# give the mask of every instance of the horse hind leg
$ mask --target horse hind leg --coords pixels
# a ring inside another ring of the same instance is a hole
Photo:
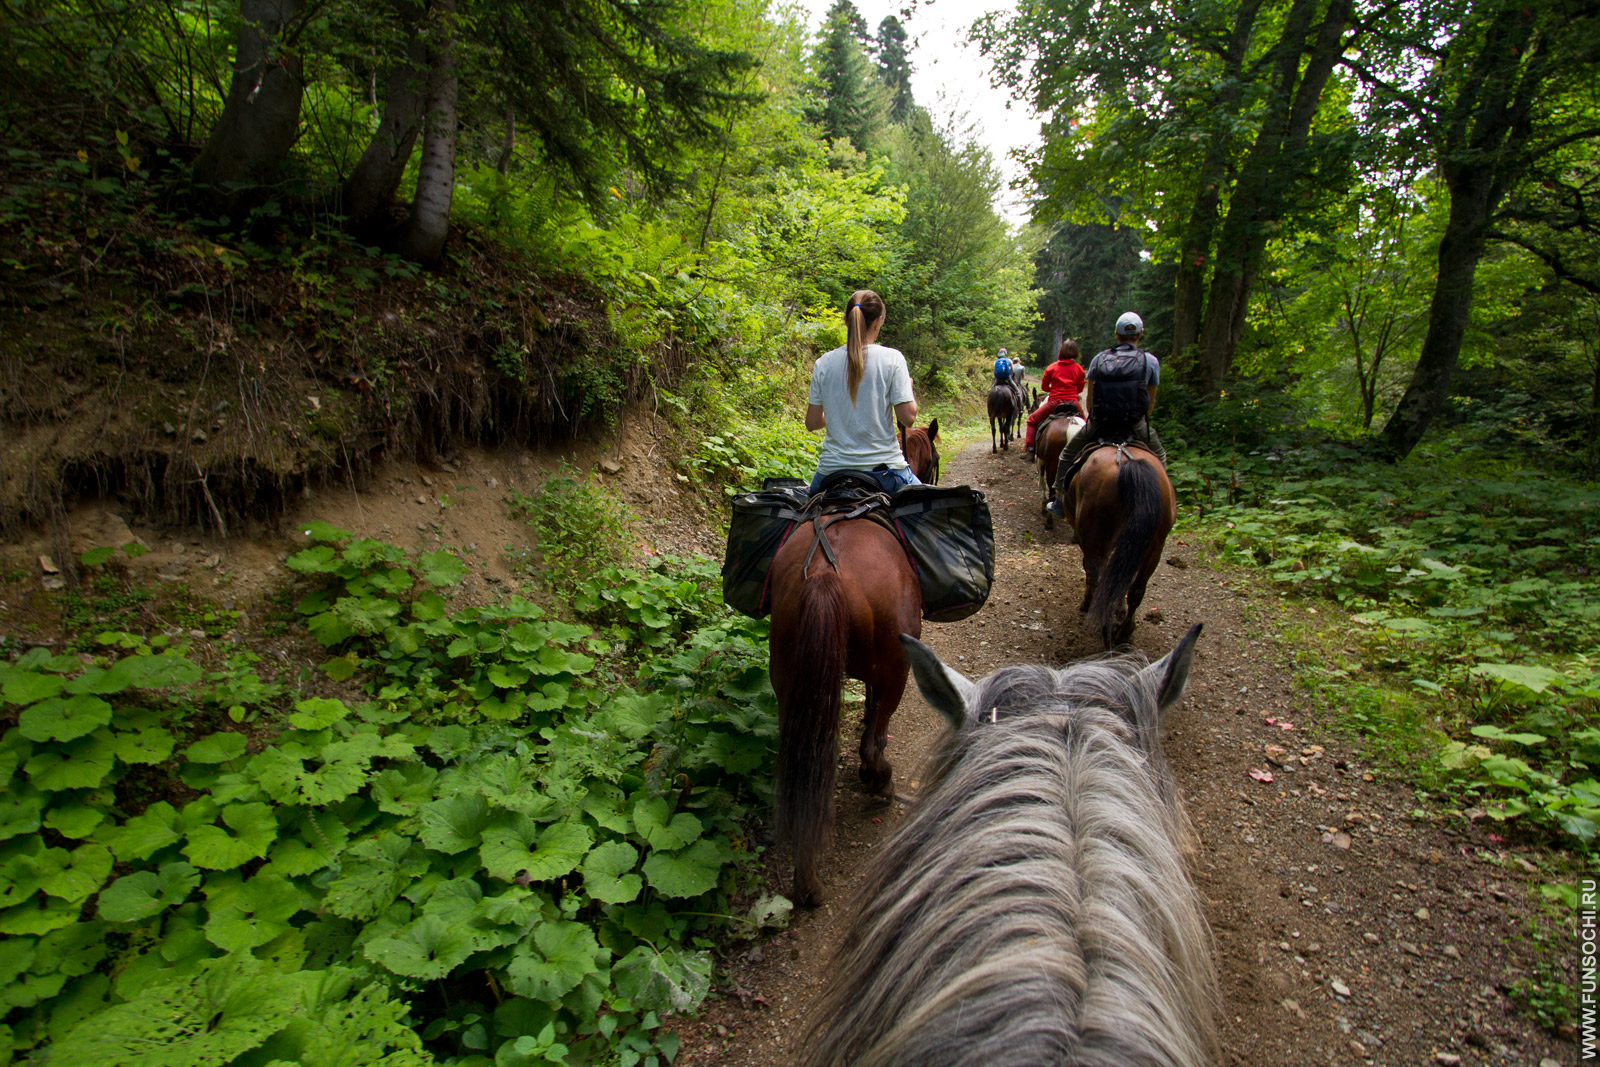
[[[891,762],[884,755],[887,745],[887,729],[891,716],[897,708],[903,695],[907,680],[905,672],[895,677],[891,676],[867,687],[867,696],[863,711],[863,725],[860,750],[861,762],[859,772],[860,780],[873,793],[886,796],[892,792],[893,771]]]
[[[1141,572],[1132,585],[1127,596],[1126,615],[1116,634],[1116,643],[1120,644],[1128,642],[1136,625],[1137,611],[1143,600],[1150,575],[1148,572]]]

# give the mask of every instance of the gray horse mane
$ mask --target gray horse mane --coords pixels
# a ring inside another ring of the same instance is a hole
[[[964,724],[936,752],[921,799],[876,860],[864,885],[828,991],[812,1009],[812,1039],[802,1062],[808,1067],[1038,1067],[1042,1065],[1202,1067],[1216,1060],[1212,1016],[1217,988],[1209,933],[1184,862],[1190,835],[1159,740],[1156,680],[1139,674],[1140,656],[1083,662],[1061,671],[1035,666],[1003,668],[977,684]]]

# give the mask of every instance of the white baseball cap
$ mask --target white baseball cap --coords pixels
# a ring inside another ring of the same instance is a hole
[[[1139,336],[1145,328],[1140,315],[1130,311],[1122,314],[1116,322],[1115,331],[1117,336],[1130,338]]]

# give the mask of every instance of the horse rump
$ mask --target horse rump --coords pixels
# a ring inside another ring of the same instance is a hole
[[[1148,461],[1130,457],[1120,465],[1117,476],[1117,495],[1123,509],[1122,520],[1108,560],[1096,583],[1088,614],[1089,628],[1101,634],[1107,648],[1114,644],[1113,635],[1119,622],[1116,615],[1139,575],[1154,538],[1165,533],[1167,521],[1166,504],[1158,472]]]

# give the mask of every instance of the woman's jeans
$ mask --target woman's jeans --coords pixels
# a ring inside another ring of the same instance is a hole
[[[922,484],[909,467],[891,469],[883,464],[870,470],[852,472],[876,481],[885,493],[892,498],[898,489],[904,486]],[[818,472],[810,482],[810,491],[815,494],[824,480],[830,475],[837,472],[832,471],[825,473]]]

